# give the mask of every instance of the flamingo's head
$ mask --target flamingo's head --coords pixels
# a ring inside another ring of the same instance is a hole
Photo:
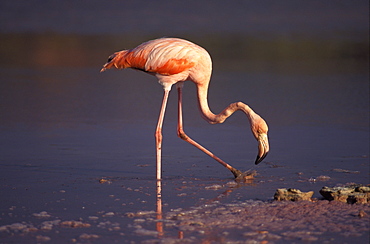
[[[125,50],[122,50],[124,51],[120,51],[113,54],[108,57],[108,60],[104,65],[100,72],[103,72],[108,69],[113,68],[119,69],[123,69],[128,67],[128,65],[125,58],[124,58],[127,52],[129,51]]]
[[[267,155],[269,151],[268,132],[268,128],[267,124],[261,117],[257,115],[252,121],[251,125],[251,129],[253,134],[258,142],[258,154],[255,163],[256,165],[260,163]]]

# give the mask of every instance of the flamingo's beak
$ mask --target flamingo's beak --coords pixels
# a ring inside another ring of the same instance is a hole
[[[256,165],[260,163],[267,155],[269,151],[269,145],[267,133],[261,133],[258,137],[258,154],[255,163]]]

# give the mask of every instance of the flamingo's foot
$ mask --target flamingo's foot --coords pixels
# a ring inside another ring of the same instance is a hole
[[[235,180],[238,182],[249,182],[254,179],[254,178],[257,174],[257,171],[253,170],[249,170],[245,172],[242,172],[238,170],[236,170],[234,174],[234,171],[233,173],[235,177]]]

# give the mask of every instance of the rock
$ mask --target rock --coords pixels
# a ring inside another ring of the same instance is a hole
[[[0,232],[5,232],[12,233],[10,232],[17,233],[27,233],[33,231],[37,231],[37,227],[36,229],[34,226],[27,224],[23,222],[21,223],[12,223],[14,224],[0,226]]]
[[[47,236],[37,235],[36,238],[37,242],[46,242],[51,240],[51,238]]]
[[[160,233],[157,231],[148,230],[141,228],[139,228],[134,231],[134,232],[139,235],[144,236],[156,236]]]
[[[108,180],[104,178],[100,178],[102,179],[99,179],[99,183],[102,184],[106,184],[104,183],[109,184],[113,183],[112,182],[111,180]]]
[[[88,218],[91,220],[98,220],[100,218],[96,216],[89,216]]]
[[[103,217],[111,217],[115,215],[115,213],[113,212],[108,212],[104,214]]]
[[[53,221],[45,221],[41,223],[40,230],[52,230],[54,226],[58,225],[61,221],[62,220],[55,220]]]
[[[358,214],[358,217],[362,218],[367,216],[366,212],[362,210],[360,210]]]
[[[319,181],[327,181],[331,179],[331,177],[329,176],[323,175],[321,175],[317,177],[316,180]]]
[[[329,187],[325,186],[320,190],[320,194],[326,199],[330,201],[337,201],[349,203],[351,204],[356,203],[362,203],[360,204],[369,203],[370,201],[370,185],[352,184],[347,184],[343,186]]]
[[[84,233],[80,235],[79,238],[82,239],[86,239],[84,240],[89,239],[96,239],[100,237],[99,235],[93,234],[88,234]]]
[[[48,218],[52,216],[45,211],[43,211],[39,213],[35,213],[31,214],[35,217],[40,218]]]
[[[337,172],[344,173],[348,173],[357,174],[361,172],[357,171],[353,171],[344,169],[333,169],[332,171]]]
[[[89,223],[84,223],[80,221],[76,221],[72,220],[73,221],[64,221],[60,223],[61,228],[62,227],[79,228],[87,228],[91,226]]]
[[[207,190],[218,190],[222,188],[222,186],[218,184],[213,184],[215,185],[207,186],[204,188]]]
[[[290,188],[289,189],[283,188],[279,189],[277,189],[274,195],[274,200],[281,201],[300,201],[304,200],[311,201],[311,197],[313,196],[314,192],[312,191],[306,192],[302,192],[298,189],[294,189]]]

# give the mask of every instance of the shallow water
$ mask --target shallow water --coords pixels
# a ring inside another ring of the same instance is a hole
[[[214,70],[209,92],[210,107],[216,114],[232,102],[240,100],[248,104],[268,122],[271,151],[260,165],[254,166],[257,144],[250,132],[247,119],[242,113],[236,113],[222,125],[209,125],[199,116],[194,85],[188,81],[184,88],[184,115],[185,131],[196,140],[236,168],[243,171],[252,169],[258,172],[255,180],[244,184],[235,184],[231,173],[206,155],[179,139],[176,134],[177,95],[175,88],[171,93],[164,125],[163,170],[160,197],[155,176],[154,131],[162,97],[162,89],[153,77],[134,70],[98,72],[111,52],[146,41],[158,29],[142,31],[136,35],[116,35],[118,26],[107,29],[107,19],[93,28],[83,28],[91,9],[83,12],[79,6],[80,16],[68,11],[67,16],[76,16],[77,25],[68,24],[71,18],[62,25],[60,19],[43,23],[46,5],[39,6],[27,21],[27,14],[13,23],[9,22],[1,28],[0,87],[0,185],[2,199],[0,205],[0,243],[43,242],[61,243],[80,242],[103,243],[142,242],[153,243],[194,242],[262,242],[279,243],[308,241],[313,242],[343,243],[364,242],[369,238],[369,205],[349,205],[321,200],[319,191],[322,187],[351,182],[369,185],[369,89],[367,24],[360,25],[362,15],[352,6],[344,12],[338,7],[323,5],[319,12],[327,10],[343,24],[335,23],[317,12],[310,24],[301,16],[294,16],[297,6],[288,4],[287,14],[298,20],[291,26],[278,14],[265,23],[264,12],[255,11],[255,29],[243,31],[232,22],[217,25],[211,21],[191,31],[185,26],[174,28],[175,22],[166,26],[166,31],[199,42],[210,51],[214,62]],[[277,203],[272,201],[276,188],[297,188],[303,191],[313,191],[318,203]],[[4,9],[16,12],[17,6],[9,3]],[[127,33],[138,25],[127,21]],[[197,23],[197,13],[188,20]],[[102,18],[112,12],[100,11]],[[360,209],[368,215],[358,217]],[[225,28],[233,34],[224,36]],[[354,18],[343,13],[356,13]],[[54,33],[44,33],[49,27]],[[131,3],[131,10],[138,3]],[[242,208],[247,214],[239,213]],[[326,32],[324,37],[317,34]]]
[[[7,197],[2,200],[1,209],[2,242],[18,242],[30,239],[41,241],[50,238],[54,242],[60,243],[72,241],[111,242],[155,240],[175,241],[180,233],[184,241],[195,242],[210,239],[214,230],[206,231],[200,226],[196,232],[179,228],[173,220],[155,221],[157,199],[156,195],[154,143],[153,133],[162,91],[154,79],[133,71],[100,74],[93,68],[44,70],[7,68],[3,70],[2,95],[1,156],[2,195]],[[210,103],[213,110],[218,111],[235,97],[249,102],[270,124],[271,153],[260,165],[253,167],[257,146],[249,130],[245,117],[241,114],[234,115],[223,125],[209,125],[200,118],[196,105],[193,85],[188,83],[185,90],[185,127],[185,131],[235,167],[243,171],[252,168],[259,173],[252,183],[234,187],[232,174],[201,152],[176,137],[176,93],[172,94],[164,127],[162,200],[163,218],[179,209],[190,210],[195,207],[206,208],[208,203],[225,204],[232,203],[239,204],[251,200],[271,201],[276,188],[297,188],[303,191],[315,191],[314,198],[321,198],[319,191],[322,187],[353,182],[365,184],[369,182],[367,113],[365,75],[329,75],[321,76],[260,74],[215,72],[210,91]],[[302,231],[288,232],[289,228],[281,230],[262,230],[281,237],[272,236],[262,237],[274,242],[307,239],[313,241],[337,241],[336,232],[313,233],[301,226]],[[256,231],[245,227],[239,230],[232,227],[222,231],[228,233],[217,237],[214,241],[232,241],[263,238],[250,234]],[[278,84],[289,79],[306,83],[307,88],[291,87],[270,90],[271,82],[266,81],[273,77]],[[252,80],[251,85],[245,85],[245,98],[242,89],[231,88],[225,93],[225,86],[231,82],[221,83],[227,78],[241,85],[245,78]],[[365,240],[368,236],[361,226],[360,232],[348,230],[351,234],[342,238],[346,240]],[[60,227],[60,221],[79,221],[90,224],[90,227]],[[334,81],[338,84],[339,95],[327,95]],[[316,88],[312,88],[320,79],[329,81]],[[50,217],[34,217],[45,210]],[[145,85],[131,84],[125,80],[134,80]],[[320,181],[320,176],[329,176],[328,181]],[[21,222],[23,226],[8,226]],[[344,169],[348,172],[339,172],[334,169]],[[141,211],[151,211],[141,216]],[[158,223],[164,224],[160,229]],[[312,103],[305,102],[312,99]]]

